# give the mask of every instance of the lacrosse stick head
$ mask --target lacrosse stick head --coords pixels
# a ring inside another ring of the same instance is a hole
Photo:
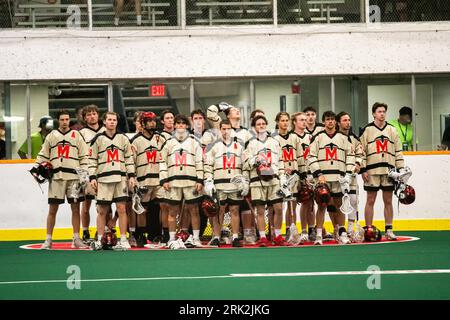
[[[352,213],[354,209],[351,205],[350,198],[349,194],[345,193],[342,198],[342,204],[340,208],[340,210],[344,215],[348,215]]]
[[[79,168],[75,168],[77,175],[78,175],[80,184],[83,189],[89,182],[89,174],[87,170],[85,169]]]
[[[75,202],[77,202],[81,191],[82,187],[81,183],[77,182],[75,182],[70,186],[69,191],[68,198],[70,198],[74,199]]]
[[[230,181],[236,188],[238,190],[243,190],[248,183],[249,183],[249,179],[245,177],[242,175],[236,175],[231,178]]]
[[[132,196],[132,211],[139,215],[144,213],[145,212],[145,208],[142,206],[141,199],[138,192],[134,192]]]

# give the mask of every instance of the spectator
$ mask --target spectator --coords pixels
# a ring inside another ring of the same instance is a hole
[[[70,126],[71,131],[72,130],[76,130],[78,131],[85,127],[85,123],[83,119],[83,110],[84,106],[79,106],[75,108],[76,122]]]
[[[438,150],[450,150],[450,126],[448,126],[445,130],[443,134],[442,141],[441,140],[441,145],[438,146]]]
[[[123,11],[124,4],[124,0],[116,0],[116,2],[114,24],[116,26],[120,25],[119,24],[120,17]],[[135,9],[137,21],[137,25],[141,25],[142,24],[141,7],[141,0],[134,0],[135,5]]]
[[[31,135],[31,155],[27,156],[28,150],[28,141],[26,140],[19,149],[18,153],[21,159],[26,159],[28,158],[35,159],[40,151],[45,138],[49,132],[50,133],[53,130],[54,124],[53,118],[49,116],[44,116],[40,118],[39,125],[40,131],[35,133]]]
[[[2,160],[6,158],[6,151],[5,134],[5,130],[3,126],[4,125],[0,126],[0,160]]]
[[[389,121],[389,124],[393,125],[396,129],[401,141],[402,145],[402,151],[413,151],[413,136],[412,115],[412,109],[404,105],[399,111],[399,117],[397,120],[393,120]]]

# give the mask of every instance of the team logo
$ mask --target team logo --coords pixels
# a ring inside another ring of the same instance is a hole
[[[183,168],[183,166],[187,166],[187,153],[185,150],[181,149],[179,151],[174,154],[175,158],[175,166],[180,168],[181,171]]]
[[[385,136],[382,135],[375,140],[376,145],[377,153],[382,153],[382,157],[384,157],[384,153],[386,153],[387,152],[389,139]]]
[[[294,157],[294,149],[292,146],[288,145],[287,145],[282,148],[283,158],[284,162],[292,162],[295,160]]]
[[[119,150],[113,145],[109,146],[106,151],[107,155],[107,159],[106,162],[108,163],[112,162],[112,165],[114,165],[114,162],[119,162]]]
[[[337,146],[332,143],[329,144],[324,147],[325,151],[326,161],[331,161],[331,165],[333,165],[333,161],[336,160],[336,161],[338,160],[337,151],[338,150]]]
[[[68,142],[64,140],[60,143],[59,143],[57,147],[59,148],[57,150],[58,154],[58,158],[64,158],[68,159],[69,157],[69,155],[70,145],[66,143]]]
[[[157,152],[157,150],[155,149],[145,150],[147,160],[147,164],[148,163],[156,164]]]
[[[222,157],[223,161],[223,169],[226,170],[235,169],[236,167],[236,158],[234,154],[227,153],[222,155],[224,156]]]

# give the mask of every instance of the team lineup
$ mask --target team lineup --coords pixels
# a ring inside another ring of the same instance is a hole
[[[225,243],[235,247],[250,245],[263,247],[272,246],[296,246],[310,242],[322,246],[324,241],[333,240],[342,245],[367,241],[380,241],[383,235],[373,224],[375,200],[380,189],[384,205],[385,239],[394,242],[397,238],[393,231],[393,196],[394,192],[402,204],[411,204],[415,199],[415,191],[407,182],[412,173],[403,160],[401,141],[394,127],[385,121],[388,105],[376,102],[372,108],[373,122],[366,125],[358,137],[352,130],[351,117],[347,112],[324,111],[319,124],[315,108],[309,107],[298,113],[279,112],[275,119],[276,129],[272,132],[267,129],[269,123],[262,110],[254,110],[250,117],[251,128],[242,128],[240,109],[224,102],[207,108],[206,114],[201,110],[192,111],[189,117],[166,110],[158,117],[154,112],[138,112],[135,117],[136,133],[126,134],[117,131],[119,116],[113,112],[106,112],[100,117],[98,108],[93,104],[83,108],[84,129],[76,130],[70,129],[70,114],[62,109],[58,114],[58,128],[47,135],[33,167],[30,171],[38,183],[49,182],[48,197],[47,235],[41,249],[52,249],[52,237],[59,205],[67,201],[71,207],[73,233],[72,248],[99,250],[110,249],[121,251],[134,247],[155,246],[173,249],[197,248],[205,246],[218,247]],[[359,226],[358,203],[364,199],[358,193],[357,174],[362,177],[366,194],[364,212],[365,228]],[[96,201],[96,234],[92,239],[89,231],[92,200]],[[207,243],[201,241],[206,218],[213,229],[211,240]],[[335,231],[331,234],[325,230],[324,224],[327,211]],[[229,219],[231,230],[229,236],[223,233],[224,221]],[[297,228],[297,210],[299,214],[301,230]],[[116,236],[115,228],[118,222],[120,234]],[[283,220],[286,226],[286,234],[282,234]],[[117,211],[111,210],[114,202]],[[80,226],[84,232],[80,238]]]

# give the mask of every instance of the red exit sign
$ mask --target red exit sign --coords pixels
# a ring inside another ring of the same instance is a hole
[[[157,85],[151,85],[150,88],[150,96],[165,96],[165,85],[163,84],[159,84]]]

